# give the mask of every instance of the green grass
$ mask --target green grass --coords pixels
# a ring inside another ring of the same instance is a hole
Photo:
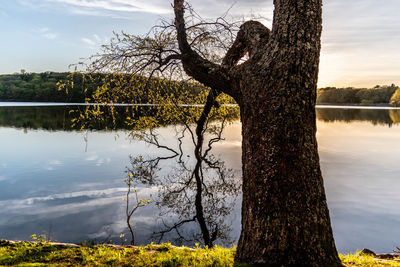
[[[53,245],[45,242],[22,242],[14,243],[0,240],[0,265],[3,266],[11,265],[16,266],[121,266],[233,266],[233,262],[235,249],[216,247],[212,249],[179,247],[175,247],[170,244],[152,245],[137,247],[127,247],[102,245],[74,247]],[[363,255],[359,253],[354,255],[340,255],[342,262],[347,266],[400,266],[400,262],[390,261],[380,261],[370,256]]]
[[[339,255],[342,262],[345,266],[359,266],[368,267],[383,266],[387,266],[400,267],[400,263],[399,261],[391,260],[380,260],[376,259],[372,256],[367,255],[360,253],[356,253],[358,254],[351,254],[343,255],[341,254]]]
[[[127,247],[112,247],[105,245],[86,246],[76,247],[61,247],[52,245],[49,243],[34,243],[26,242],[12,243],[5,241],[0,241],[0,265],[41,266],[81,266],[85,265],[94,266],[233,266],[234,249],[230,249],[219,247],[211,249],[179,247],[175,247],[170,244],[152,245],[131,248]]]

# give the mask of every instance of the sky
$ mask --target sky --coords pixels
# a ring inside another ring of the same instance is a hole
[[[113,31],[118,32],[123,31],[133,34],[144,34],[162,18],[172,18],[171,0],[0,0],[0,74],[20,72],[21,68],[28,72],[59,71],[73,70],[69,66],[99,51],[99,47],[110,39]],[[372,87],[376,85],[400,84],[400,8],[400,0],[325,0],[323,8],[324,15],[321,58],[319,80],[319,87],[333,86],[340,87]],[[262,21],[270,28],[273,9],[273,0],[189,0],[190,3],[198,13],[207,18],[218,17],[230,9],[230,15],[236,17],[262,16],[267,19]]]

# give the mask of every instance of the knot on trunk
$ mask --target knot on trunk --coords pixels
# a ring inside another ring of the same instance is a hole
[[[237,64],[242,57],[248,53],[250,59],[263,52],[268,42],[270,34],[270,30],[261,23],[256,21],[251,21],[246,22],[241,26],[236,38],[232,46],[228,51],[223,61],[222,65],[226,67],[231,67]]]

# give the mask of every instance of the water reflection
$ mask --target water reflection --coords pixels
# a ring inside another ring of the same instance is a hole
[[[227,168],[225,162],[219,157],[213,154],[213,146],[222,140],[222,132],[224,125],[216,121],[215,125],[219,130],[217,135],[201,133],[201,146],[190,146],[194,139],[193,130],[184,126],[175,126],[176,137],[175,138],[176,144],[171,144],[174,138],[169,138],[168,144],[161,143],[157,134],[151,130],[146,133],[146,143],[161,154],[145,158],[141,155],[131,158],[131,165],[128,169],[129,176],[135,181],[149,187],[157,187],[158,191],[155,201],[160,211],[160,230],[154,233],[157,243],[169,241],[179,245],[183,244],[192,246],[196,243],[213,248],[214,244],[233,245],[230,223],[226,219],[232,212],[241,188],[240,173],[231,169]],[[206,145],[202,146],[204,140]]]
[[[65,131],[78,130],[81,125],[74,125],[73,120],[79,117],[80,114],[85,111],[86,106],[6,106],[2,107],[0,104],[0,127],[6,127],[29,130]],[[114,119],[107,108],[102,108],[104,120],[91,121],[87,128],[93,130],[118,129],[122,129],[129,130],[130,128],[124,121],[125,117],[129,114],[131,107],[115,107],[116,113],[115,119]]]
[[[366,121],[371,123],[375,125],[386,125],[391,126],[391,125],[400,123],[400,110],[396,109],[387,110],[379,109],[360,109],[332,108],[324,108],[322,109],[317,109],[317,119],[323,121],[327,122],[344,121],[349,123],[356,121]]]
[[[64,107],[54,108],[15,109],[6,111],[0,107],[0,238],[17,239],[27,239],[31,234],[50,233],[54,239],[67,242],[79,242],[96,239],[102,241],[109,237],[118,243],[121,232],[127,234],[123,199],[127,189],[123,181],[125,167],[131,164],[129,156],[145,155],[152,157],[158,154],[146,145],[129,139],[126,130],[89,132],[87,153],[85,149],[84,135],[78,131],[62,130],[69,125],[58,122],[66,120],[69,116]],[[359,110],[326,109],[318,111],[318,136],[320,156],[336,243],[340,252],[353,252],[366,246],[378,252],[389,252],[400,244],[400,223],[400,189],[398,156],[400,152],[400,110]],[[215,145],[214,154],[224,159],[227,168],[237,170],[241,169],[240,154],[240,123],[236,122],[226,128],[224,134],[225,140]],[[138,244],[149,243],[154,232],[164,230],[156,203],[152,203],[134,214],[133,227],[137,230],[136,240]],[[224,219],[231,226],[230,239],[237,240],[240,230],[240,199],[233,201],[233,211]],[[153,198],[158,195],[159,189],[157,185],[138,187],[138,194],[144,198]],[[168,145],[174,141],[175,128],[170,126],[158,129],[161,137]],[[173,168],[170,163],[163,163],[160,176],[166,175]],[[171,224],[180,218],[170,214]],[[23,131],[24,127],[29,131],[26,135]]]
[[[77,117],[80,112],[72,112],[83,110],[84,106],[4,106],[0,106],[0,127],[21,128],[28,130],[49,130],[55,131],[57,130],[66,131],[75,130],[72,126],[71,120]],[[317,120],[328,122],[343,121],[347,122],[362,121],[370,122],[375,125],[391,125],[400,123],[400,109],[372,109],[340,108],[325,108],[317,109]],[[108,119],[100,123],[92,124],[91,128],[97,130],[104,130],[105,128],[122,129],[130,130],[130,127],[123,122],[123,118],[128,114],[131,107],[116,107],[117,111],[117,120],[115,125],[112,125],[113,121],[108,115]],[[105,113],[108,110],[104,109]]]

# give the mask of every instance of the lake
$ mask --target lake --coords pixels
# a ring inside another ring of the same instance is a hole
[[[126,221],[124,197],[128,188],[124,182],[127,168],[131,166],[130,156],[155,155],[155,149],[142,142],[133,140],[127,135],[131,132],[127,129],[107,131],[101,129],[83,132],[71,128],[69,109],[76,107],[48,105],[0,103],[0,238],[16,240],[28,240],[31,234],[45,234],[54,240],[63,242],[106,241],[121,242],[120,233],[128,235]],[[396,246],[400,246],[400,166],[399,162],[400,148],[400,110],[387,108],[369,108],[324,106],[317,109],[318,142],[322,169],[335,239],[339,252],[354,252],[365,247],[380,253],[392,251]],[[152,200],[148,206],[138,209],[132,219],[138,245],[156,240],[153,235],[163,229],[165,222],[168,226],[174,219],[173,215],[161,216],[166,209],[156,205],[160,185],[138,185],[138,196]],[[227,125],[223,135],[225,139],[214,146],[213,153],[223,158],[227,167],[232,169],[239,184],[241,163],[241,126],[239,120]],[[233,244],[240,234],[240,195],[229,197],[233,211],[224,219],[231,230],[229,234]],[[158,129],[162,142],[172,145],[176,140],[175,126],[168,126]],[[158,175],[166,175],[175,168],[166,162]],[[162,241],[173,240],[171,235]]]

